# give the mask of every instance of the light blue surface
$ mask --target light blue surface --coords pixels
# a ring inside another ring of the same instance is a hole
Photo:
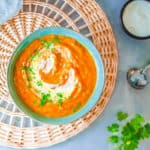
[[[22,4],[23,0],[0,0],[0,24],[4,23],[5,21],[11,18],[13,17],[11,16],[15,16],[19,11],[22,6]]]
[[[81,117],[87,113],[94,107],[98,100],[102,92],[104,84],[104,68],[103,63],[98,51],[89,39],[86,38],[80,34],[72,30],[63,28],[61,27],[46,27],[48,28],[43,28],[35,31],[23,40],[19,45],[16,50],[13,54],[10,60],[10,62],[8,66],[7,78],[8,82],[8,87],[11,95],[14,101],[18,107],[19,108],[28,115],[37,120],[45,123],[54,124],[65,124],[73,121],[80,118]],[[57,118],[49,118],[41,116],[34,112],[30,109],[22,102],[17,94],[15,86],[13,79],[13,74],[15,66],[17,60],[20,55],[29,44],[33,41],[49,34],[60,35],[71,37],[75,39],[87,48],[89,52],[92,56],[94,58],[97,72],[97,78],[95,88],[93,92],[85,106],[75,113],[71,115],[65,117]]]
[[[140,90],[135,90],[130,87],[126,81],[126,72],[129,67],[136,66],[141,66],[145,64],[150,61],[150,39],[141,41],[134,39],[125,34],[120,25],[120,10],[122,6],[127,0],[97,0],[101,6],[105,11],[112,25],[115,34],[117,39],[119,55],[119,72],[117,80],[116,88],[112,97],[108,105],[102,115],[87,129],[78,135],[72,138],[65,142],[51,147],[39,149],[40,150],[110,150],[109,145],[107,141],[108,133],[106,130],[107,125],[112,123],[116,120],[115,116],[116,112],[120,110],[129,112],[132,115],[136,113],[140,113],[144,115],[146,119],[150,121],[150,84],[144,90],[138,91]],[[140,144],[139,150],[150,150],[150,138]],[[11,150],[13,149],[7,148],[3,148],[3,150]]]

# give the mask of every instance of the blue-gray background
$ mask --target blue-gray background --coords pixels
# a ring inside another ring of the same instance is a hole
[[[107,138],[110,134],[106,131],[106,127],[110,124],[116,121],[115,114],[120,110],[129,112],[131,116],[136,113],[140,113],[145,116],[145,118],[150,122],[150,110],[149,112],[150,102],[149,94],[150,88],[150,84],[143,90],[135,90],[130,87],[126,81],[126,72],[130,67],[135,66],[142,66],[150,61],[150,39],[146,40],[142,40],[142,41],[134,39],[125,34],[123,30],[120,23],[120,11],[122,7],[126,0],[96,0],[98,2],[105,12],[110,21],[117,40],[119,56],[119,69],[116,87],[114,91],[113,95],[110,101],[102,115],[87,129],[81,133],[74,137],[60,144],[55,145],[51,147],[39,149],[40,150],[83,150],[81,149],[88,150],[109,150],[111,145],[107,142]],[[150,139],[140,143],[139,150],[149,150],[150,144]],[[11,150],[11,148],[0,147],[0,149],[5,150]]]

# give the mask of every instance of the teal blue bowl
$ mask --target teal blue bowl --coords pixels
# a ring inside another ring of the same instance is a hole
[[[48,28],[43,28],[35,31],[25,38],[19,45],[13,54],[10,60],[10,62],[8,66],[7,75],[7,82],[9,91],[12,98],[15,103],[21,111],[22,111],[29,116],[38,121],[50,124],[65,124],[73,121],[83,116],[91,110],[96,104],[100,97],[103,89],[104,83],[104,68],[103,64],[102,59],[98,51],[92,43],[92,42],[80,34],[72,30],[60,27],[46,27]],[[57,118],[52,118],[40,116],[40,115],[34,112],[27,106],[26,106],[17,94],[15,87],[13,78],[13,74],[15,66],[15,64],[17,60],[20,55],[29,44],[34,40],[50,34],[63,35],[74,38],[75,39],[87,48],[89,52],[92,56],[95,62],[97,71],[97,78],[95,88],[91,96],[87,102],[85,106],[83,106],[80,110],[73,114],[65,117]]]

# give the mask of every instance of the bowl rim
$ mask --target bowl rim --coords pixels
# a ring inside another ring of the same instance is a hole
[[[123,17],[124,11],[129,4],[135,1],[140,1],[138,0],[130,0],[126,2],[123,6],[121,10],[120,16],[121,24],[123,28],[123,31],[124,29],[125,33],[128,33],[126,34],[133,38],[140,40],[145,40],[150,38],[150,35],[146,36],[137,36],[131,33],[125,26],[123,21]],[[143,0],[149,2],[150,2],[149,0]]]
[[[82,117],[86,114],[95,106],[99,99],[102,93],[104,85],[105,77],[105,72],[102,58],[101,58],[100,54],[96,48],[91,41],[79,33],[73,30],[62,27],[44,27],[46,28],[42,28],[35,31],[30,34],[22,41],[21,42],[13,53],[9,61],[7,68],[7,84],[11,98],[17,106],[19,110],[20,110],[29,116],[33,119],[44,123],[57,125],[69,123],[74,121]],[[91,55],[92,56],[96,66],[97,74],[97,78],[95,87],[93,91],[86,104],[78,111],[77,112],[67,116],[58,118],[45,117],[38,114],[31,109],[25,104],[23,102],[19,96],[17,94],[14,83],[13,78],[13,73],[16,62],[21,53],[23,52],[25,47],[29,45],[33,40],[34,40],[50,34],[63,35],[68,37],[72,37],[73,38],[86,47],[88,51]]]

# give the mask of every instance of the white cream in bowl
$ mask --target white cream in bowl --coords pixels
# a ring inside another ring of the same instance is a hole
[[[122,16],[122,19],[124,26],[127,30],[129,32],[133,35],[134,35],[138,37],[145,37],[150,36],[150,1],[142,0],[135,0],[130,2],[129,2],[124,9]]]

